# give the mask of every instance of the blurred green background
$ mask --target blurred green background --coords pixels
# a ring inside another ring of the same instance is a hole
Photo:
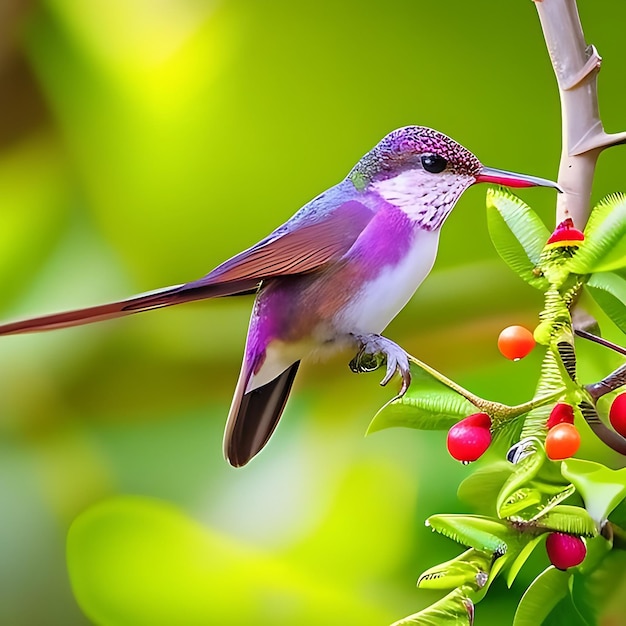
[[[5,319],[96,303],[200,277],[221,261],[263,237],[309,199],[337,181],[389,130],[407,124],[430,125],[456,138],[488,165],[554,178],[561,144],[558,96],[533,3],[451,0],[444,2],[387,1],[169,0],[3,0],[0,6],[0,312]],[[468,510],[456,497],[457,483],[470,472],[447,456],[443,434],[398,430],[362,437],[372,415],[394,392],[378,386],[380,374],[352,376],[347,357],[303,367],[284,419],[267,449],[245,469],[233,470],[221,458],[222,429],[239,368],[251,298],[192,304],[98,325],[0,340],[0,624],[15,626],[246,624],[379,625],[416,611],[438,597],[413,588],[420,571],[459,552],[456,545],[427,531],[422,522],[430,513]],[[520,363],[505,362],[496,351],[497,332],[513,322],[534,326],[541,299],[498,260],[487,237],[483,186],[468,190],[445,226],[436,269],[387,333],[411,352],[482,395],[512,403],[529,398],[537,375],[540,351]],[[600,78],[601,109],[607,130],[623,129],[626,3],[621,0],[579,3],[585,34],[605,59]],[[476,611],[479,624],[509,624],[518,598],[546,559],[540,553],[509,593],[499,583]],[[601,157],[593,199],[625,189],[623,147]],[[553,226],[554,193],[537,188],[520,194]],[[582,366],[590,379],[616,365],[603,351],[584,348],[595,363]],[[70,566],[84,616],[70,588],[65,552],[68,528],[77,519],[70,536]],[[588,438],[582,451],[618,465]],[[626,624],[621,607],[610,624]],[[608,326],[606,335],[623,342]]]

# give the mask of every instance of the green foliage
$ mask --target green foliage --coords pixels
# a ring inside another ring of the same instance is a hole
[[[591,276],[586,285],[588,290],[593,298],[620,330],[626,333],[626,280],[616,273],[612,272],[601,272]]]
[[[412,379],[410,388],[405,395],[398,399],[393,400],[380,409],[371,422],[368,429],[368,434],[387,428],[401,426],[426,430],[447,430],[460,419],[472,412],[473,405],[467,400],[419,367],[412,365],[411,370]]]
[[[502,189],[488,191],[487,212],[490,235],[500,256],[525,281],[544,292],[544,304],[534,338],[547,347],[532,401],[514,408],[480,399],[416,360],[415,384],[405,399],[396,400],[379,411],[369,431],[395,426],[430,429],[445,428],[480,407],[491,415],[493,432],[518,433],[520,440],[509,452],[507,461],[492,459],[463,481],[459,488],[459,496],[484,515],[431,515],[426,523],[435,531],[471,549],[458,557],[430,568],[420,576],[418,586],[433,589],[457,588],[437,603],[397,624],[447,625],[467,622],[462,607],[482,600],[495,576],[504,571],[509,587],[546,534],[556,532],[588,538],[585,561],[564,573],[552,567],[539,574],[521,599],[514,620],[514,626],[556,625],[562,623],[590,626],[599,623],[602,581],[615,561],[608,556],[626,547],[626,532],[621,526],[626,496],[626,469],[612,470],[599,463],[571,458],[561,462],[548,458],[559,451],[546,450],[547,420],[556,401],[571,404],[578,421],[586,418],[595,429],[597,399],[579,379],[571,308],[585,288],[619,329],[626,330],[626,199],[616,195],[600,203],[592,214],[582,241],[548,242],[549,233],[537,215],[526,204]],[[605,392],[623,383],[622,376],[608,377],[603,382]]]
[[[474,611],[473,603],[468,595],[468,591],[465,585],[457,588],[438,601],[418,613],[412,615],[393,623],[392,626],[438,626],[442,624],[447,624],[455,626],[472,626]]]
[[[464,545],[478,550],[504,554],[507,550],[509,545],[518,538],[518,533],[507,524],[495,519],[483,516],[467,515],[435,515],[428,518],[426,524],[437,532]]]
[[[434,2],[260,2],[253,0],[146,2],[8,1],[2,14],[4,86],[0,172],[0,270],[4,319],[85,305],[198,277],[265,234],[312,196],[340,179],[360,155],[391,129],[407,123],[431,124],[459,140],[490,165],[546,175],[553,169],[559,135],[555,106],[542,102],[540,115],[528,116],[526,93],[545,93],[554,87],[541,44],[536,46],[537,16],[530,2],[507,3],[505,14],[489,0]],[[375,383],[350,376],[342,360],[307,370],[269,451],[244,472],[234,473],[221,462],[221,432],[240,362],[250,300],[243,298],[194,305],[43,336],[4,338],[0,352],[2,554],[0,624],[84,626],[85,622],[67,585],[64,532],[79,512],[116,493],[139,493],[166,499],[253,558],[263,554],[256,578],[269,577],[261,565],[285,558],[314,585],[329,586],[356,600],[341,614],[333,602],[317,623],[379,625],[415,610],[413,585],[406,572],[407,561],[435,563],[445,541],[423,541],[414,527],[415,510],[455,508],[455,481],[467,468],[452,467],[442,444],[411,447],[416,432],[386,431],[372,441],[359,440],[365,414],[388,397]],[[467,192],[445,225],[435,272],[393,325],[390,335],[487,394],[519,398],[533,383],[532,362],[500,365],[497,352],[484,349],[500,320],[531,315],[540,296],[513,278],[492,249],[480,209],[481,186]],[[226,575],[205,592],[229,613],[215,613],[208,623],[233,626],[247,619],[246,606],[260,602],[258,580]],[[586,11],[585,23],[602,53],[610,60],[623,53],[617,32],[626,20],[626,3],[613,2],[611,20],[603,10]],[[502,80],[488,96],[475,67],[485,56],[485,41],[497,52],[488,57],[491,76],[510,75],[512,54],[523,48],[525,63],[515,65],[515,80]],[[603,113],[613,120],[623,113],[623,81],[603,80]],[[498,601],[480,607],[488,624],[504,624],[512,601],[497,587]],[[283,606],[270,587],[264,587],[267,612],[255,616],[254,624],[274,624]],[[521,190],[545,218],[552,212],[550,191]],[[603,175],[621,176],[619,159],[603,161]],[[369,608],[372,596],[388,606],[387,616]],[[211,560],[217,567],[232,554],[218,551]],[[424,62],[423,50],[437,50],[436,62]],[[380,88],[363,90],[378,75]],[[106,591],[116,580],[99,578]],[[458,114],[461,92],[467,115]],[[515,28],[502,28],[503,15]]]
[[[514,467],[509,463],[503,460],[499,460],[478,468],[471,474],[463,480],[458,489],[458,497],[467,504],[472,506],[480,512],[495,516],[497,504],[495,504],[504,484],[514,471]]]
[[[582,274],[607,272],[626,267],[626,195],[616,194],[606,198],[593,209],[584,232],[585,239],[579,250],[568,262],[568,268],[571,273]]]
[[[540,261],[543,244],[549,236],[549,232],[538,216],[523,202],[505,189],[489,189],[487,193],[487,213],[489,232],[496,249],[504,261],[521,277],[530,284],[539,289],[544,289],[547,285],[546,280],[535,271]]]
[[[492,559],[491,552],[479,549],[471,548],[458,556],[444,563],[439,564],[423,572],[418,579],[417,586],[424,589],[452,589],[467,584],[478,584],[478,581],[483,581],[480,587],[484,585]]]
[[[611,550],[609,543],[600,536],[592,541],[587,541],[588,555],[586,561],[591,561],[590,557],[596,556],[596,566],[585,571],[575,572],[571,580],[570,589],[570,597],[577,611],[589,625],[597,623],[602,619],[603,608],[606,607],[611,597],[614,593],[616,583],[620,578],[626,565],[626,555],[624,551]]]
[[[572,483],[585,502],[585,507],[600,529],[603,526],[611,513],[626,497],[626,468],[618,470],[612,470],[601,464],[579,459],[570,459],[562,463],[562,475]]]
[[[559,570],[551,566],[539,575],[527,589],[520,602],[514,618],[513,626],[536,626],[543,623],[550,613],[557,605],[562,598],[566,597],[568,590],[568,583],[572,573]]]

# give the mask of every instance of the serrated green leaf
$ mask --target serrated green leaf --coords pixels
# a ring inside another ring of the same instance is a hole
[[[596,302],[608,316],[625,334],[626,332],[626,280],[618,274],[614,272],[603,272],[592,275],[586,285],[588,290]]]
[[[538,535],[530,539],[515,558],[507,573],[506,583],[509,588],[511,587],[517,575],[538,544],[542,539],[542,535]]]
[[[514,518],[531,507],[534,508],[524,517],[527,519],[533,515],[536,509],[545,498],[538,487],[529,485],[515,490],[502,504],[498,510],[498,516],[505,519]]]
[[[567,571],[562,571],[550,566],[533,581],[524,594],[521,599],[514,617],[513,626],[536,626],[544,621],[561,599],[568,595],[568,583],[571,573]]]
[[[393,427],[406,427],[425,430],[446,430],[466,416],[476,412],[476,408],[465,398],[441,383],[417,366],[411,365],[411,371],[412,379],[410,388],[402,398],[394,400],[382,407],[376,414],[368,427],[367,434]]]
[[[572,495],[575,491],[574,485],[565,486],[548,482],[540,478],[528,482],[527,486],[521,488],[514,492],[510,500],[505,503],[500,510],[502,517],[522,522],[533,523],[545,516],[551,510]]]
[[[544,483],[541,486],[543,493],[549,496],[542,508],[530,521],[535,521],[540,518],[575,493],[575,488],[573,484],[568,485],[564,488],[560,485],[556,486]],[[552,489],[556,487],[557,490],[552,493]]]
[[[574,485],[584,501],[586,510],[600,529],[612,511],[626,498],[626,467],[619,470],[612,470],[598,463],[577,459],[569,459],[561,463],[561,474]]]
[[[535,521],[536,527],[558,532],[589,537],[597,535],[598,530],[594,521],[585,508],[571,505],[558,505],[544,515]]]
[[[592,211],[585,229],[585,240],[576,253],[568,263],[568,269],[572,272],[580,274],[611,271],[626,265],[626,196],[619,194],[608,197],[601,201]]]
[[[515,469],[503,486],[497,498],[496,505],[497,512],[499,517],[506,517],[502,512],[515,503],[518,499],[515,495],[516,491],[524,486],[536,476],[546,459],[543,448],[539,448],[532,454],[528,456],[515,466]]]
[[[542,290],[547,287],[547,281],[543,277],[536,274],[535,269],[539,263],[542,249],[550,234],[548,230],[534,211],[514,195],[501,188],[487,190],[487,213],[489,234],[498,253],[501,257],[520,277],[533,286]]]
[[[482,516],[455,514],[442,514],[430,516],[425,523],[435,531],[461,544],[478,550],[505,553],[509,544],[516,544],[519,540],[519,532],[507,524],[496,519]]]
[[[460,555],[450,560],[432,567],[421,574],[417,582],[418,588],[431,589],[451,589],[465,585],[473,585],[477,589],[482,588],[486,583],[493,559],[491,553],[471,548]]]
[[[417,613],[396,622],[391,626],[469,626],[473,625],[474,604],[464,586],[456,589],[435,603]]]
[[[487,582],[484,586],[475,593],[472,597],[475,603],[477,603],[483,599],[487,593],[492,583],[514,553],[507,552],[505,555],[499,556],[492,561],[491,568]],[[514,549],[517,551],[517,547]]]

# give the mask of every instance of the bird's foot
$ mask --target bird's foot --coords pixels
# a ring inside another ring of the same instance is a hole
[[[349,365],[353,372],[357,373],[374,371],[386,363],[386,374],[380,384],[384,386],[390,381],[396,372],[400,373],[402,384],[398,397],[402,397],[408,390],[411,380],[408,355],[401,347],[392,341],[380,335],[374,334],[352,335],[359,346],[359,351]]]

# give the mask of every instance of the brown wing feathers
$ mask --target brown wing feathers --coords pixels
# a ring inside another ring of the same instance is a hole
[[[311,272],[332,259],[342,256],[350,247],[373,214],[368,208],[357,202],[351,201],[340,206],[323,219],[302,226],[290,231],[276,231],[274,238],[269,238],[227,261],[199,280],[132,297],[121,301],[27,319],[0,325],[0,335],[36,332],[85,324],[114,318],[130,314],[201,299],[249,293],[254,293],[262,280],[278,275]]]

